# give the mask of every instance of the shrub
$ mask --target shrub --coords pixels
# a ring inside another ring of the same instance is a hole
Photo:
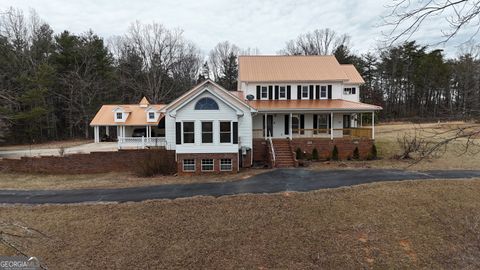
[[[354,160],[358,160],[360,159],[360,155],[358,147],[356,147],[353,152],[353,158]]]
[[[338,161],[339,160],[339,156],[338,149],[336,145],[334,145],[334,147],[332,151],[331,159],[335,161]]]
[[[367,159],[372,160],[377,159],[377,149],[375,144],[373,144],[369,153],[367,157]]]
[[[296,151],[296,159],[299,160],[303,159],[303,153],[301,149],[299,148],[297,148]]]
[[[160,174],[162,175],[173,174],[176,168],[174,160],[170,158],[166,155],[162,155],[161,153],[149,153],[145,158],[139,161],[136,167],[136,175],[143,177],[149,177]]]
[[[319,154],[317,149],[315,147],[312,151],[312,155],[310,156],[312,156],[312,160],[318,161],[319,159]]]

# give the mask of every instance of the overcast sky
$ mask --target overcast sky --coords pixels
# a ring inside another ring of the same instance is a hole
[[[84,0],[69,1],[55,0],[42,1],[36,0],[1,0],[0,9],[4,10],[11,6],[23,9],[26,14],[31,7],[36,10],[40,17],[51,25],[56,33],[66,29],[74,33],[82,33],[89,29],[105,38],[124,34],[131,23],[138,19],[141,23],[159,22],[170,28],[178,27],[184,30],[185,37],[198,45],[205,54],[220,41],[228,40],[243,48],[258,48],[262,54],[274,54],[284,47],[286,41],[295,38],[298,34],[322,28],[330,28],[339,33],[347,33],[352,37],[351,44],[355,52],[362,53],[375,48],[382,38],[382,28],[376,27],[382,23],[381,16],[386,14],[386,1],[376,0],[288,0],[284,1],[262,0],[172,0],[168,1],[158,0],[98,0],[94,1]],[[435,43],[441,36],[438,26],[445,22],[428,23],[416,37],[424,42]],[[449,55],[453,56],[458,50],[456,46],[461,38],[449,43],[445,48]]]

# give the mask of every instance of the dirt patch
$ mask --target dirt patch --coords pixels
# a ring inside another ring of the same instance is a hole
[[[356,269],[363,268],[386,269],[410,268],[443,269],[480,268],[478,241],[480,234],[478,227],[480,219],[480,179],[472,180],[438,181],[413,181],[382,183],[304,193],[289,193],[270,195],[253,195],[229,196],[217,198],[201,197],[186,199],[152,201],[140,203],[77,205],[23,206],[12,206],[0,208],[2,222],[17,222],[42,232],[46,237],[22,238],[9,237],[28,254],[40,257],[49,269],[124,269],[133,268],[182,269],[187,268],[246,269]],[[12,255],[16,252],[0,244],[0,254]]]

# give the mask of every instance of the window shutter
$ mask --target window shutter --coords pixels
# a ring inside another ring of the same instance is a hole
[[[314,114],[316,115],[313,115],[313,129],[317,129],[318,125],[317,127],[318,117],[318,115]]]
[[[289,135],[289,123],[290,117],[289,115],[285,115],[284,128],[284,133],[285,135]]]
[[[238,144],[238,122],[233,122],[233,144]]]
[[[332,99],[332,85],[328,85],[328,99]]]
[[[312,100],[314,99],[314,85],[310,85],[309,88],[309,99]]]
[[[176,122],[176,144],[181,144],[181,122]]]
[[[278,100],[279,98],[279,87],[277,84],[275,87],[275,99]]]
[[[318,85],[316,85],[316,90],[315,88],[316,95],[316,99],[320,99],[320,86]]]
[[[328,128],[331,129],[332,125],[332,116],[333,115],[329,114],[328,121]]]
[[[273,98],[273,86],[271,85],[269,86],[268,87],[268,91],[269,99],[272,100]]]
[[[261,99],[261,87],[262,86],[258,85],[256,87],[256,99],[259,100]]]
[[[289,85],[287,85],[287,100],[290,100],[291,98],[291,86]]]
[[[305,125],[304,124],[304,114],[301,114],[300,117],[300,129],[302,129],[303,130]]]
[[[356,88],[354,87],[352,87],[352,93],[351,91],[352,94],[356,94]]]
[[[267,136],[265,134],[265,123],[266,125],[265,121],[265,117],[263,115],[262,117],[262,124],[263,128],[262,129],[263,133],[263,137]]]
[[[301,85],[298,85],[297,88],[297,100],[300,100],[301,98]]]

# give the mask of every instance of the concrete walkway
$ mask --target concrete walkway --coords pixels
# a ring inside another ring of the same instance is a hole
[[[25,157],[48,156],[58,156],[60,152],[58,146],[53,148],[49,148],[41,149],[43,148],[24,149],[0,150],[0,158],[18,158]],[[70,147],[64,148],[64,154],[89,153],[95,151],[117,151],[118,146],[116,142],[103,142],[99,143],[88,143]]]
[[[90,202],[114,202],[141,201],[151,199],[171,199],[189,197],[202,195],[215,197],[227,195],[251,193],[274,193],[288,191],[307,191],[347,186],[384,181],[396,181],[422,179],[447,179],[470,178],[480,178],[480,170],[471,171],[463,170],[441,171],[425,171],[421,172],[398,170],[366,169],[356,170],[339,170],[313,171],[299,168],[295,169],[278,169],[254,176],[246,180],[230,182],[183,184],[175,184],[129,188],[113,189],[54,190],[0,190],[0,203],[12,204],[16,203],[29,204],[40,204],[53,203],[60,204]]]

